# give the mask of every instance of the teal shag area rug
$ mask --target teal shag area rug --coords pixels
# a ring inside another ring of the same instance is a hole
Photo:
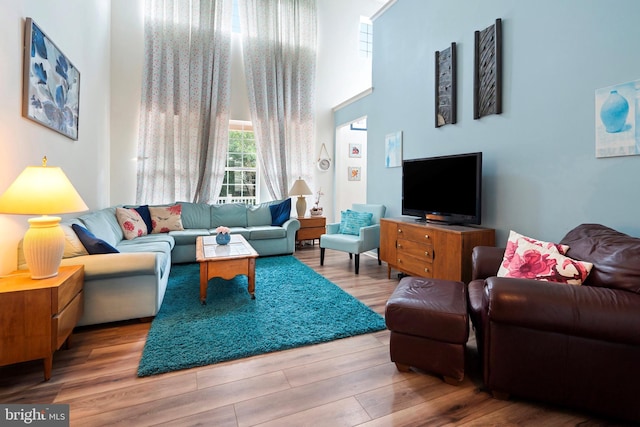
[[[209,280],[206,305],[201,304],[199,298],[199,264],[173,265],[163,303],[151,326],[138,369],[138,377],[147,376],[314,344],[386,329],[384,318],[328,280],[292,256],[261,257],[256,260],[256,299],[252,300],[247,291],[247,277],[242,275],[230,280],[216,278]]]

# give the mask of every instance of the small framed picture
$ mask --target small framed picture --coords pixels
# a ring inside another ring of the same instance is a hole
[[[350,143],[349,146],[349,157],[352,158],[361,158],[362,156],[362,145],[357,143]]]
[[[348,167],[348,181],[360,181],[361,179],[361,167],[350,167],[352,166]]]
[[[393,133],[387,134],[385,138],[385,167],[389,168],[394,167],[402,167],[402,131],[398,131]]]

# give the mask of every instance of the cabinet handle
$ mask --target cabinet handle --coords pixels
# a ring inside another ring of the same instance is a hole
[[[401,264],[402,262],[402,260],[400,259],[398,259],[398,264]]]
[[[428,234],[426,234],[425,237],[427,239],[429,239],[430,238]]]
[[[399,228],[398,231],[398,233],[402,233],[403,232],[402,229]]]
[[[424,255],[428,257],[429,256],[429,252],[427,251],[426,250],[424,254],[426,254]]]
[[[424,271],[428,273],[429,272],[429,268],[424,268]]]
[[[402,248],[402,244],[398,243],[397,246],[398,248]]]

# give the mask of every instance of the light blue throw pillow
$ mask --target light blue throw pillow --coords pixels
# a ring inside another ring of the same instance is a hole
[[[338,233],[342,234],[346,234],[344,232],[348,216],[351,211],[352,210],[348,209],[345,211],[341,211],[341,218]]]
[[[370,226],[372,222],[373,214],[368,212],[361,212],[349,210],[345,212],[343,216],[341,213],[341,220],[340,233],[344,234],[359,235],[361,226],[362,227]],[[344,226],[343,228],[342,221],[342,216],[346,217]]]

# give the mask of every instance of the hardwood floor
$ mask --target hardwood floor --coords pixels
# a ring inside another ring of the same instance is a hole
[[[389,332],[385,331],[234,361],[138,379],[136,372],[150,323],[132,322],[94,327],[78,328],[74,334],[72,347],[55,353],[51,380],[44,382],[41,362],[30,362],[0,368],[0,403],[70,403],[71,426],[138,426],[155,425],[178,426],[345,426],[490,425],[494,426],[549,425],[613,426],[621,424],[584,413],[513,399],[506,401],[494,399],[482,388],[474,337],[469,340],[467,376],[460,386],[447,385],[438,377],[418,372],[400,373],[389,359],[388,348]],[[327,250],[324,267],[319,265],[319,249],[316,245],[297,249],[296,257],[383,315],[386,301],[398,282],[398,278],[387,279],[387,265],[378,266],[374,258],[361,256],[360,273],[357,277],[347,254]]]

